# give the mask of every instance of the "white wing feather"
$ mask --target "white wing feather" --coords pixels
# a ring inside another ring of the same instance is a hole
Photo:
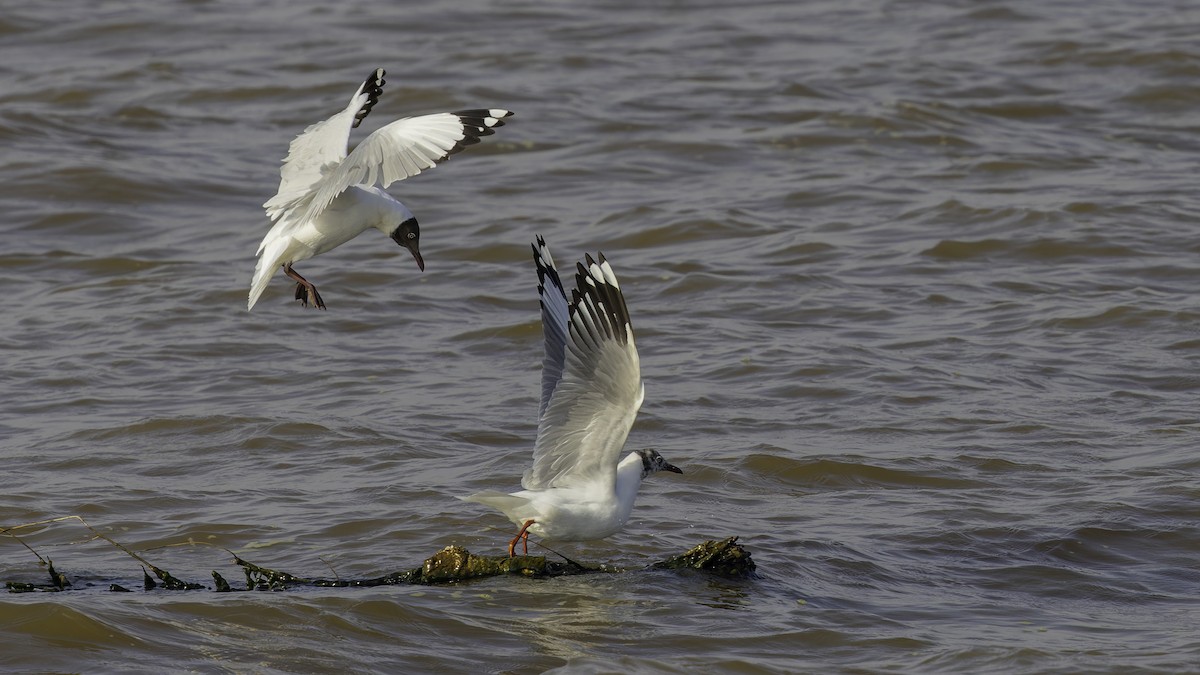
[[[376,69],[355,92],[347,106],[341,111],[328,119],[309,126],[290,143],[288,155],[281,166],[281,180],[277,194],[263,205],[271,221],[277,220],[297,202],[302,200],[320,180],[329,167],[336,165],[346,157],[348,140],[351,130],[357,126],[377,102],[384,83],[384,69]]]
[[[522,484],[525,489],[576,486],[599,483],[610,488],[615,481],[615,467],[644,396],[639,361],[625,300],[610,266],[601,254],[598,263],[588,257],[586,266],[577,263],[576,286],[570,307],[561,378],[553,388],[540,420],[533,465],[524,475]],[[556,339],[547,328],[547,361]]]
[[[306,222],[316,217],[342,192],[356,185],[386,187],[394,182],[411,177],[433,167],[467,145],[479,142],[479,137],[493,133],[492,128],[503,124],[502,118],[511,115],[508,110],[490,110],[437,113],[400,119],[373,132],[338,164],[326,168],[324,174],[304,193],[284,208],[304,211],[299,222]]]

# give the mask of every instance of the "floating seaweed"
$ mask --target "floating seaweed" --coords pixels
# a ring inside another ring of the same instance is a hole
[[[44,558],[14,533],[15,530],[69,520],[77,520],[97,538],[104,540],[141,563],[144,576],[143,586],[145,590],[152,590],[158,585],[145,570],[148,566],[161,581],[165,590],[197,590],[204,589],[204,585],[181,581],[165,570],[154,565],[141,556],[95,529],[80,516],[70,515],[16,526],[0,528],[0,533],[18,541],[35,555],[41,564],[46,565],[52,582],[48,587],[39,585],[11,582],[5,584],[11,592],[25,592],[50,590],[61,591],[70,586],[70,581],[55,569],[52,561]],[[128,590],[113,583],[117,592]]]
[[[295,576],[285,572],[281,572],[251,563],[235,555],[235,564],[243,567],[245,572],[248,590],[278,590],[294,585],[311,585],[311,580]]]
[[[51,582],[57,590],[64,590],[66,587],[71,585],[69,580],[67,580],[66,576],[56,571],[51,560],[47,559],[48,572],[51,579]]]
[[[534,578],[542,578],[595,573],[618,573],[626,570],[604,565],[552,561],[542,556],[477,556],[461,546],[451,545],[432,555],[420,567],[373,578],[357,580],[308,579],[255,565],[238,557],[234,561],[246,569],[248,588],[260,590],[275,590],[297,585],[327,587],[365,587],[400,584],[435,585],[462,582],[496,576],[513,575]],[[682,554],[652,564],[650,568],[675,570],[690,569],[728,578],[750,578],[754,576],[755,565],[747,551],[737,543],[737,536],[718,541],[707,541]]]
[[[253,563],[222,547],[245,574],[247,591],[283,590],[295,586],[331,587],[367,587],[400,584],[436,585],[465,582],[490,577],[512,575],[531,578],[543,578],[596,573],[618,573],[626,571],[612,566],[576,562],[563,557],[562,563],[542,556],[477,556],[461,546],[450,545],[431,556],[419,567],[372,578],[354,580],[306,578]],[[76,515],[0,529],[0,533],[16,539],[32,552],[48,570],[51,582],[47,584],[8,582],[4,585],[10,592],[65,591],[72,587],[66,576],[56,570],[52,562],[44,558],[12,532],[16,529],[71,519],[78,520],[94,534],[132,557],[142,565],[144,590],[151,591],[160,588],[170,591],[207,589],[203,584],[182,581],[121,544],[97,531]],[[672,570],[693,570],[725,578],[746,579],[755,577],[755,565],[749,553],[737,541],[737,536],[724,539],[707,541],[681,554],[650,564],[649,569]],[[212,571],[216,592],[231,592],[235,590],[218,572]],[[112,592],[130,592],[129,588],[113,583],[107,589]],[[191,541],[170,546],[197,544]]]
[[[737,536],[718,541],[707,541],[682,554],[660,562],[655,563],[651,566],[658,569],[691,569],[705,571],[725,578],[751,578],[755,576],[756,566],[749,553],[737,543]]]
[[[182,581],[172,575],[167,571],[151,565],[151,569],[162,582],[162,587],[166,590],[202,590],[206,588],[203,584]]]

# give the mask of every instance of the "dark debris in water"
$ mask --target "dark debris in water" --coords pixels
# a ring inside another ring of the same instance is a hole
[[[542,578],[594,573],[616,573],[624,571],[607,565],[552,561],[542,556],[483,556],[474,554],[462,547],[450,545],[425,560],[421,567],[370,579],[350,580],[307,579],[257,566],[240,559],[236,561],[247,569],[248,588],[262,590],[275,589],[296,585],[308,585],[322,587],[365,587],[398,584],[417,584],[432,585],[454,583],[497,576],[514,575],[532,578]],[[718,541],[707,541],[682,554],[651,564],[652,569],[683,570],[696,570],[727,578],[749,578],[754,575],[755,565],[750,555],[737,541],[737,536]]]
[[[163,589],[168,590],[202,590],[207,588],[201,584],[182,581],[172,575],[167,571],[152,565],[150,565],[151,571],[161,580]],[[150,576],[143,567],[144,581],[144,589],[149,590],[154,589],[156,585],[155,581]]]
[[[70,583],[66,576],[56,571],[53,564],[53,561],[48,559],[48,572],[51,579],[51,582],[57,590],[64,590]]]
[[[244,560],[239,557],[235,557],[235,563],[244,568],[247,584],[247,590],[276,590],[285,588],[291,585],[311,585],[311,580],[295,576],[290,574],[259,566]]]
[[[543,556],[489,556],[477,555],[460,546],[451,545],[427,558],[420,567],[372,578],[355,580],[307,578],[255,564],[234,554],[234,562],[243,569],[246,579],[246,589],[236,589],[218,572],[212,571],[216,592],[281,590],[297,586],[324,587],[366,587],[399,584],[437,585],[462,582],[490,577],[514,575],[530,578],[543,578],[595,573],[617,573],[625,571],[608,565],[549,560]],[[756,567],[750,555],[737,541],[737,536],[721,540],[707,541],[681,554],[650,564],[649,569],[672,570],[694,570],[721,577],[735,579],[753,578]],[[110,539],[103,537],[143,563],[143,590],[150,591],[159,588],[169,591],[208,589],[205,585],[181,580]],[[54,567],[53,562],[38,557],[48,568],[50,583],[6,582],[5,587],[11,592],[59,592],[71,589],[71,581]],[[127,588],[113,582],[107,589],[111,592],[132,592]]]
[[[755,574],[756,566],[750,555],[737,541],[737,536],[718,541],[707,541],[680,555],[654,564],[653,568],[664,569],[692,569],[705,571],[725,578],[752,578]]]
[[[5,587],[11,592],[17,593],[36,592],[55,592],[67,590],[71,583],[64,574],[58,572],[55,568],[52,560],[46,559],[47,570],[50,580],[49,584],[41,584],[17,582],[6,582]]]

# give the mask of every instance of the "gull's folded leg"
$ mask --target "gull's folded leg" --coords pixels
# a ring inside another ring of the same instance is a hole
[[[310,298],[314,307],[324,310],[326,308],[315,286],[294,270],[290,263],[283,266],[285,274],[297,282],[295,294],[295,299],[299,300],[303,306],[308,307]]]

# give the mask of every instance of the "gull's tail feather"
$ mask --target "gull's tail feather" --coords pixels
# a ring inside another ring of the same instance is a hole
[[[460,497],[463,501],[479,503],[496,509],[502,512],[514,522],[520,524],[526,519],[520,514],[529,503],[527,498],[492,490],[487,490],[464,497]]]
[[[266,268],[263,264],[261,257],[255,269],[255,274],[248,297],[247,310],[251,310],[267,287],[273,275],[274,267]]]
[[[256,266],[248,298],[247,311],[251,310],[267,287],[281,263],[281,259],[289,243],[289,238],[277,239],[277,240],[262,248]]]

